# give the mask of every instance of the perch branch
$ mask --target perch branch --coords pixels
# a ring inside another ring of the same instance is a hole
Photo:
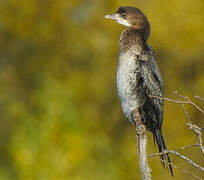
[[[146,153],[147,139],[146,132],[146,128],[144,124],[142,123],[140,114],[139,113],[138,109],[136,109],[133,113],[133,118],[136,124],[137,142],[138,148],[137,146],[138,152],[139,162],[140,166],[140,170],[142,175],[142,179],[145,180],[151,180],[151,170],[148,164],[148,161]]]

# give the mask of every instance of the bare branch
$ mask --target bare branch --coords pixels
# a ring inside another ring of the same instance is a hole
[[[182,104],[180,104],[186,116],[189,121],[189,123],[193,123],[192,122],[188,113],[184,105]]]
[[[195,95],[195,99],[196,98],[204,102],[204,98],[199,97],[201,96]]]
[[[145,180],[151,180],[151,170],[148,164],[148,160],[146,154],[147,154],[146,151],[147,139],[146,132],[146,128],[144,124],[142,123],[140,114],[139,113],[138,109],[136,109],[133,113],[133,118],[136,124],[137,140],[138,148],[137,146],[138,152],[139,162],[140,166],[140,170],[142,175],[142,179]]]
[[[204,114],[204,110],[197,105],[193,102],[186,96],[184,96],[180,94],[178,94],[178,92],[173,93],[179,98],[181,98],[181,100],[178,100],[166,98],[158,96],[154,96],[150,95],[151,98],[156,98],[160,99],[173,103],[179,104],[182,108],[189,122],[190,123],[187,123],[188,128],[194,131],[198,138],[198,144],[188,145],[189,146],[184,146],[175,150],[167,150],[163,152],[149,155],[147,156],[150,157],[159,156],[166,153],[173,154],[189,163],[190,164],[201,171],[204,172],[204,167],[201,166],[196,163],[185,156],[179,153],[178,151],[183,150],[189,148],[195,147],[195,146],[199,147],[203,154],[204,154],[204,149],[202,137],[202,131],[204,131],[204,128],[202,128],[196,125],[192,124],[192,122],[188,112],[185,107],[184,104],[189,104],[199,111]],[[196,176],[189,172],[184,170],[185,173],[192,175],[196,178],[201,179],[200,177]],[[202,101],[204,101],[204,99],[196,95],[195,97]],[[174,166],[175,168],[175,165],[171,165]]]
[[[180,104],[180,105],[184,112],[186,116],[189,121],[189,123],[193,123],[192,122],[188,113],[184,105],[185,104]],[[187,99],[186,100],[187,97],[182,96],[184,95],[180,95],[176,92],[174,92],[175,95],[179,97],[184,98],[186,101]]]
[[[177,90],[176,92],[175,90],[174,94],[182,98],[188,102],[190,103],[188,104],[190,104],[196,108],[197,109],[204,114],[204,110],[203,110],[197,105],[188,98],[188,97],[181,94],[178,94]]]
[[[204,150],[202,136],[201,130],[203,130],[201,128],[197,126],[190,123],[187,123],[187,127],[188,125],[189,129],[192,129],[198,137],[198,143],[201,150],[204,155]]]
[[[176,151],[180,151],[186,149],[188,149],[194,147],[199,147],[199,144],[191,144],[193,145],[189,145],[181,147],[175,150]]]
[[[199,165],[191,160],[185,156],[179,153],[174,150],[165,150],[164,152],[151,154],[152,155],[148,155],[148,157],[161,156],[159,155],[170,153],[168,154],[173,154],[186,161],[190,164],[198,169],[203,172],[204,172],[204,168]]]
[[[193,106],[202,113],[204,114],[204,110],[202,109],[197,105],[191,101],[189,99],[188,101],[186,100],[184,101],[171,99],[158,96],[149,95],[150,98],[156,98],[165,100],[169,102],[180,104],[189,104]]]
[[[169,102],[180,104],[189,104],[189,102],[177,100],[167,98],[159,96],[157,96],[149,95],[150,98],[155,98],[165,100]]]

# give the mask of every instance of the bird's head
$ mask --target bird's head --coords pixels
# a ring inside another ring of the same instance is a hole
[[[132,7],[119,7],[117,11],[113,14],[109,15],[107,15],[104,17],[108,19],[112,19],[114,20],[120,24],[125,25],[123,26],[134,28],[140,31],[145,34],[146,38],[148,38],[150,31],[150,26],[148,21],[146,17],[140,9]]]

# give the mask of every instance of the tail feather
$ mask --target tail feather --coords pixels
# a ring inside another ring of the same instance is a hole
[[[154,142],[156,141],[159,151],[160,152],[162,152],[166,150],[167,149],[165,143],[164,139],[162,135],[161,129],[155,129],[153,132]],[[166,170],[170,170],[172,177],[173,175],[173,171],[170,159],[168,154],[164,154],[160,156],[162,166],[163,166],[165,170],[168,169]],[[168,164],[166,163],[167,161],[168,163]]]

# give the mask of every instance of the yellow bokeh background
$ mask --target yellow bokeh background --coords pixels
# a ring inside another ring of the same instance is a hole
[[[163,80],[165,96],[171,98],[175,98],[173,92],[177,91],[187,96],[202,107],[204,103],[194,98],[195,93],[204,98],[204,0],[189,1],[185,0],[91,0],[20,0],[0,0],[0,105],[1,115],[0,122],[1,126],[0,135],[0,180],[96,180],[141,180],[136,149],[136,138],[135,129],[125,118],[122,113],[116,89],[116,75],[118,52],[118,42],[120,34],[124,27],[112,21],[104,19],[104,15],[112,13],[120,6],[132,6],[140,8],[147,16],[151,25],[151,34],[148,42],[154,49],[157,57]],[[197,137],[186,127],[187,118],[178,104],[165,103],[164,114],[163,133],[169,149],[175,149],[185,145],[197,143]],[[204,174],[177,157],[171,156],[172,162],[181,169],[174,169],[175,176],[173,180],[194,179],[193,177],[184,173],[182,168],[204,178]],[[169,173],[164,171],[158,157],[149,158],[152,174],[154,180],[172,179]],[[193,148],[181,152],[204,167],[204,157],[198,148]],[[187,105],[188,111],[193,122],[202,127],[204,126],[203,115],[191,107]],[[154,146],[152,135],[148,132],[148,153],[158,152]]]

